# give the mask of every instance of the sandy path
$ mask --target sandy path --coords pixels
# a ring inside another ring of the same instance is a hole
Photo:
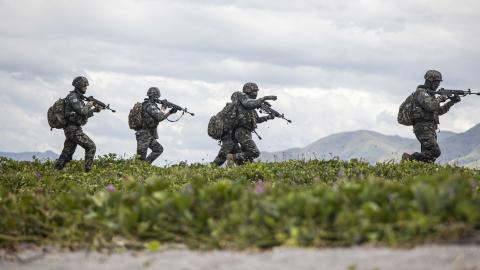
[[[200,269],[210,270],[219,269],[238,270],[245,269],[280,270],[302,269],[355,270],[397,270],[401,269],[412,270],[421,270],[430,269],[441,270],[445,269],[462,270],[480,270],[480,246],[424,246],[410,249],[368,248],[364,247],[325,249],[304,249],[280,248],[265,252],[241,252],[219,251],[203,252],[183,250],[170,250],[153,253],[149,252],[116,254],[110,255],[96,253],[76,252],[54,252],[41,255],[31,251],[19,254],[20,258],[25,259],[25,262],[14,262],[0,258],[0,270],[21,270],[25,269],[48,270],[91,270],[108,270],[157,269],[181,270]]]

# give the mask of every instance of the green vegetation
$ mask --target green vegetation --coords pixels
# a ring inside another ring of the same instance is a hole
[[[71,248],[112,248],[117,247],[158,249],[164,243],[181,243],[193,248],[267,248],[280,245],[317,247],[368,244],[396,246],[432,242],[454,242],[480,238],[480,171],[463,168],[411,162],[400,164],[378,164],[373,166],[356,160],[346,162],[337,160],[304,162],[294,161],[279,163],[254,163],[238,167],[218,168],[207,165],[179,165],[166,168],[153,167],[134,160],[118,160],[112,155],[98,159],[92,172],[84,174],[81,162],[73,162],[62,172],[56,172],[51,162],[19,162],[0,158],[0,248],[15,248],[19,243],[28,242],[40,245],[58,245]]]

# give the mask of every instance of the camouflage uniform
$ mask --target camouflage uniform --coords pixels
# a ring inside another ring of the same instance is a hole
[[[220,166],[226,161],[227,155],[228,154],[234,154],[240,152],[240,146],[233,133],[235,132],[231,131],[227,133],[220,139],[220,141],[221,147],[217,156],[213,162],[215,165]]]
[[[257,123],[261,123],[274,118],[269,116],[260,117],[255,110],[267,99],[265,98],[255,99],[242,92],[238,92],[232,96],[232,100],[237,106],[237,113],[238,127],[225,134],[221,140],[221,148],[213,163],[219,166],[225,162],[228,154],[234,154],[235,163],[240,165],[252,161],[260,155],[260,152],[252,138],[252,133],[257,127]],[[250,87],[252,83],[247,83],[243,88]],[[258,87],[254,85],[257,90],[258,92]]]
[[[415,103],[413,114],[414,121],[413,130],[417,138],[421,145],[421,152],[416,152],[410,155],[406,154],[410,160],[414,160],[426,162],[433,162],[440,156],[441,152],[440,148],[437,142],[437,136],[436,132],[439,122],[439,115],[442,115],[449,111],[453,104],[459,101],[459,98],[451,100],[441,105],[441,102],[445,101],[445,99],[435,97],[435,91],[441,79],[441,74],[437,71],[427,71],[425,77],[426,81],[426,85],[422,85],[418,86],[416,92],[414,93]],[[429,76],[436,76],[435,78],[437,85],[432,87],[426,86],[429,82]]]
[[[82,94],[78,88],[73,91],[71,91],[65,100],[65,116],[67,121],[67,125],[64,129],[64,132],[66,139],[64,143],[64,147],[60,156],[56,163],[56,168],[60,170],[71,160],[78,144],[85,149],[85,170],[87,171],[92,168],[93,161],[96,150],[96,147],[94,143],[83,131],[81,127],[87,123],[88,119],[93,116],[95,109],[89,106],[86,106],[82,98]]]
[[[155,139],[159,139],[157,129],[159,123],[168,117],[162,112],[155,101],[155,100],[148,98],[144,100],[143,104],[142,120],[143,118],[143,128],[135,132],[137,143],[137,154],[139,159],[151,163],[160,156],[163,152],[163,146]],[[146,155],[149,147],[152,151],[148,156]]]

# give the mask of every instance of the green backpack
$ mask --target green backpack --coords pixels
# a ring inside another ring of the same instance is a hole
[[[234,92],[231,97],[231,102],[227,103],[225,107],[218,113],[210,118],[207,131],[209,136],[217,140],[221,139],[226,133],[233,130],[239,126],[239,99],[242,94],[241,92]]]
[[[134,104],[134,106],[130,111],[128,116],[128,120],[129,128],[135,130],[139,130],[142,128],[143,124],[143,116],[142,118],[143,110],[143,104],[138,102]]]
[[[65,99],[58,99],[48,110],[47,114],[47,118],[50,128],[51,126],[51,131],[53,128],[57,129],[61,129],[65,128],[67,123],[65,115]]]
[[[238,126],[237,113],[237,103],[231,102],[226,104],[226,106],[218,113],[210,118],[208,126],[208,135],[214,139],[218,140],[222,138],[226,132],[233,130],[234,128]]]
[[[410,94],[406,99],[400,106],[397,118],[398,123],[403,125],[410,126],[414,124],[414,120],[413,113],[415,105],[415,93]]]

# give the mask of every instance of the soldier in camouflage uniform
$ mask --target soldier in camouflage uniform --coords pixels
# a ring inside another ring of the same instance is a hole
[[[257,99],[258,87],[255,83],[250,82],[243,85],[243,92],[237,92],[232,95],[232,100],[237,106],[238,127],[225,134],[221,140],[221,148],[213,163],[220,166],[228,159],[231,160],[240,165],[252,161],[259,156],[260,153],[255,143],[252,138],[252,133],[257,127],[257,123],[261,123],[274,118],[274,116],[268,116],[260,117],[257,113],[255,109],[259,108],[262,103],[267,100],[276,100],[277,96],[267,96]]]
[[[442,81],[442,76],[440,72],[435,70],[428,70],[425,75],[425,84],[418,86],[414,97],[415,103],[413,111],[413,115],[414,123],[413,128],[416,136],[421,145],[421,152],[416,152],[412,154],[404,153],[402,156],[402,160],[414,160],[426,162],[433,162],[440,156],[441,152],[440,148],[437,142],[437,136],[436,132],[439,121],[439,116],[444,114],[456,103],[460,101],[460,96],[453,96],[449,98],[450,100],[442,105],[441,103],[446,101],[448,98],[444,96],[435,97],[435,92]]]
[[[62,170],[68,162],[72,160],[73,155],[78,144],[85,150],[85,170],[87,171],[91,170],[96,149],[94,142],[82,131],[82,126],[86,124],[89,118],[93,116],[94,112],[100,112],[101,108],[94,106],[94,104],[90,102],[85,104],[83,100],[83,96],[86,92],[87,88],[89,84],[87,78],[80,76],[74,79],[72,83],[75,89],[69,93],[65,99],[65,117],[67,123],[64,132],[66,139],[64,143],[64,147],[60,156],[56,163],[56,167],[58,170]]]
[[[163,153],[163,146],[155,139],[159,139],[157,129],[159,123],[164,120],[170,115],[177,112],[177,110],[173,108],[167,113],[162,112],[158,106],[160,95],[160,90],[156,87],[152,87],[148,89],[147,94],[148,98],[146,98],[142,104],[142,120],[143,118],[142,128],[135,133],[137,142],[137,154],[138,158],[151,164]],[[147,156],[148,147],[153,151]]]

